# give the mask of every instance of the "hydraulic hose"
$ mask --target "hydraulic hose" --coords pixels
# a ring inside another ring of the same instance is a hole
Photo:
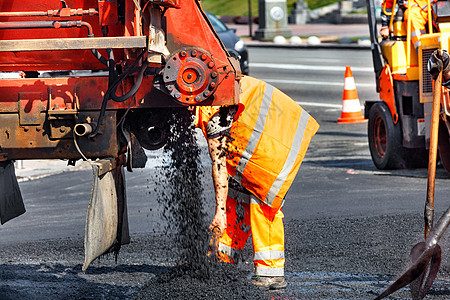
[[[114,54],[112,49],[108,48],[109,49],[106,49],[108,56],[108,64],[107,64],[109,72],[108,75],[108,89],[114,82],[114,78],[118,77],[117,76],[117,74],[115,66],[115,61]]]
[[[124,102],[135,94],[139,88],[142,82],[144,73],[148,66],[148,62],[146,59],[143,63],[138,73],[135,84],[133,86],[127,93],[121,96],[117,96],[115,95],[117,88],[124,78],[130,74],[131,74],[138,61],[140,61],[146,51],[144,50],[130,66],[123,73],[119,75],[109,87],[104,96],[99,116],[97,122],[96,129],[88,136],[91,138],[95,137],[99,132],[100,125],[104,116],[106,109],[107,104],[110,99],[117,102]]]
[[[103,64],[108,67],[109,66],[108,61],[107,59],[103,57],[101,53],[96,49],[91,49],[92,54]],[[107,36],[107,27],[102,27],[102,31],[104,36]],[[94,37],[94,35],[91,36]]]
[[[149,64],[147,60],[145,60],[142,65],[138,73],[135,84],[133,86],[127,93],[121,96],[116,96],[115,93],[115,89],[116,91],[118,84],[111,95],[111,99],[115,101],[116,102],[123,102],[134,95],[138,90],[142,82],[144,73],[147,68]]]
[[[92,54],[103,64],[106,66],[108,66],[108,61],[98,52],[99,51],[95,49],[91,49]]]

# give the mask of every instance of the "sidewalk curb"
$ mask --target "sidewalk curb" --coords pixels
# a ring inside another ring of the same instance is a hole
[[[50,176],[57,175],[62,173],[79,171],[83,171],[90,170],[90,165],[86,164],[82,164],[78,166],[69,166],[62,168],[54,170],[39,169],[43,171],[39,172],[36,172],[39,174],[27,175],[17,175],[17,169],[16,172],[16,176],[17,180],[19,183],[29,181],[40,179]],[[33,167],[28,169],[33,170]]]
[[[43,172],[42,174],[36,175],[22,176],[18,176],[16,175],[17,180],[19,183],[29,181],[40,179],[50,176],[73,171],[78,171],[76,170],[59,170],[61,171],[47,172]]]
[[[297,49],[295,48],[303,49],[307,48],[314,49],[341,49],[364,50],[370,50],[372,46],[368,45],[349,44],[327,43],[323,43],[315,45],[305,44],[294,45],[288,44],[281,44],[267,43],[261,42],[259,43],[246,43],[246,48],[280,48]]]

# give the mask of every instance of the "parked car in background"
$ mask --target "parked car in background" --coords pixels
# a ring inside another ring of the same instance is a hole
[[[236,29],[230,29],[221,21],[214,15],[208,12],[205,12],[207,16],[218,35],[224,45],[229,53],[239,59],[242,73],[248,75],[249,71],[248,52],[243,41],[235,34]]]

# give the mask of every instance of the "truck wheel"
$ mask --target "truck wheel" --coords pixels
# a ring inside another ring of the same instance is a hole
[[[441,121],[439,123],[438,140],[439,156],[442,164],[446,171],[450,173],[450,143],[448,130],[445,122]]]
[[[404,157],[404,149],[402,146],[402,139],[401,128],[399,124],[395,125],[393,122],[389,109],[385,103],[376,103],[371,108],[369,112],[368,132],[369,146],[373,162],[378,169],[393,169],[406,168],[406,163]]]

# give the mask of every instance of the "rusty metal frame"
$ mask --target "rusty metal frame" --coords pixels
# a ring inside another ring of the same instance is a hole
[[[205,90],[197,91],[205,96],[193,105],[227,105],[238,102],[240,71],[238,63],[229,56],[204,13],[198,0],[178,0],[148,1],[141,10],[134,0],[123,0],[120,13],[113,1],[81,0],[72,0],[70,5],[82,9],[73,11],[63,8],[57,17],[54,13],[58,0],[28,0],[27,5],[28,12],[23,12],[23,6],[17,1],[11,1],[9,6],[0,6],[6,10],[0,18],[0,71],[34,71],[105,70],[109,68],[105,58],[111,59],[124,70],[131,70],[117,82],[117,88],[113,91],[117,97],[125,96],[136,85],[131,97],[121,102],[111,101],[104,95],[109,89],[108,76],[95,76],[72,77],[0,79],[0,151],[3,155],[0,159],[23,159],[46,158],[79,159],[81,156],[74,145],[73,128],[79,123],[97,124],[100,114],[106,114],[98,129],[102,133],[91,137],[77,137],[77,143],[87,158],[99,158],[116,157],[125,150],[117,130],[118,119],[129,109],[138,114],[157,108],[174,108],[188,104],[175,100],[164,81],[164,58],[183,49],[193,51],[200,47],[203,53],[211,54],[207,66],[214,65],[211,75],[215,80]],[[150,68],[137,70],[128,67],[134,64],[139,53],[150,45],[148,58],[162,57],[158,60],[151,59]],[[182,68],[173,74],[184,76],[186,82],[190,83],[190,71]],[[194,99],[198,96],[194,90],[188,96]],[[104,49],[115,49],[113,55]],[[98,15],[91,7],[99,7]],[[92,49],[98,50],[97,54],[92,55]],[[155,34],[150,34],[151,28],[155,28]],[[10,0],[0,0],[1,4]]]

